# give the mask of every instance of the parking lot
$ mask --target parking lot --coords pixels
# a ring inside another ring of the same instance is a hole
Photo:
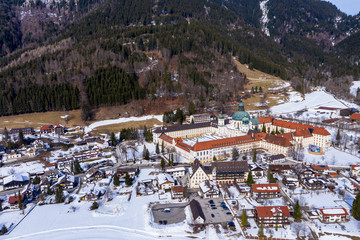
[[[174,203],[172,204],[157,204],[153,206],[152,207],[152,211],[154,218],[154,222],[161,224],[162,221],[163,225],[166,220],[166,224],[170,224],[177,223],[184,221],[186,217],[185,214],[184,209],[187,205],[189,203]],[[170,208],[170,212],[165,212],[164,210],[168,208],[169,210]]]
[[[229,210],[225,210],[220,205],[223,200],[221,197],[212,199],[216,208],[217,209],[212,209],[212,208],[209,202],[210,199],[203,199],[199,197],[195,197],[195,198],[200,204],[204,213],[205,217],[205,223],[208,224],[216,224],[227,223],[234,220],[232,214],[225,214],[228,212],[232,212]]]

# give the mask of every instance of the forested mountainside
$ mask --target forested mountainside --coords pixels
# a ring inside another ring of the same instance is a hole
[[[312,86],[322,85],[330,89],[345,89],[335,93],[343,97],[349,96],[346,86],[359,77],[359,65],[360,51],[353,51],[359,44],[359,16],[347,16],[330,3],[316,0],[173,0],[66,0],[58,1],[36,0],[7,0],[0,3],[0,24],[6,28],[0,27],[0,101],[2,105],[0,115],[16,114],[25,112],[73,109],[83,105],[94,106],[124,104],[137,99],[155,100],[160,97],[184,97],[184,106],[194,102],[200,108],[208,106],[210,102],[216,102],[219,106],[226,101],[237,98],[247,80],[245,76],[236,69],[233,58],[248,66],[290,81],[297,90],[306,91]]]

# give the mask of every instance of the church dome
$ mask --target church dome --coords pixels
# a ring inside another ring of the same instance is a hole
[[[243,121],[248,122],[250,118],[250,115],[245,111],[243,101],[242,103],[242,99],[239,104],[239,106],[238,111],[233,114],[232,119],[232,120],[239,121]]]

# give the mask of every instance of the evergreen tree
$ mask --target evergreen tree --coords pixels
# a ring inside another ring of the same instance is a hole
[[[157,143],[156,146],[156,154],[160,154],[159,143]]]
[[[276,134],[280,134],[280,133],[277,126],[276,127],[276,131],[275,132]]]
[[[258,93],[258,88],[259,87],[255,86],[255,92]]]
[[[164,142],[163,140],[162,143],[161,152],[164,153],[165,149]]]
[[[118,175],[115,173],[113,176],[113,183],[115,186],[119,186],[120,185],[120,181]]]
[[[147,151],[146,145],[144,144],[142,156],[145,160],[145,158]]]
[[[340,129],[338,127],[338,129],[336,137],[336,141],[339,146],[341,138],[340,132]]]
[[[253,175],[252,177],[252,173],[251,170],[248,174],[247,179],[247,185],[250,186],[252,185],[250,184],[254,184]]]
[[[193,115],[195,112],[195,106],[194,102],[190,102],[188,110],[189,114],[189,115]]]
[[[214,162],[218,160],[217,159],[216,156],[213,156],[213,160]]]
[[[127,173],[126,172],[125,179],[125,183],[127,186],[131,186],[132,184],[132,179],[131,179],[129,174]]]
[[[4,224],[3,227],[2,226],[1,231],[2,235],[8,232],[8,230],[6,226]]]
[[[246,211],[247,210],[243,209],[241,219],[241,225],[244,227],[248,225],[248,223]]]
[[[116,146],[117,141],[115,135],[114,131],[113,133],[112,131],[110,139],[112,144],[112,146]]]
[[[24,208],[23,202],[22,201],[22,197],[19,189],[18,194],[18,208],[21,210],[25,209]]]
[[[71,165],[71,173],[75,174],[74,169],[74,162],[72,162]]]
[[[259,92],[262,93],[263,91],[263,90],[261,86],[260,85]]]
[[[162,157],[161,162],[161,167],[163,171],[165,168],[165,161]]]
[[[271,172],[269,172],[268,175],[268,179],[269,183],[276,183],[276,180]]]
[[[22,145],[24,144],[24,136],[22,131],[20,128],[19,133],[18,139],[21,146]]]
[[[251,88],[251,93],[254,94],[255,92],[254,87]]]
[[[356,196],[353,202],[352,209],[352,215],[355,219],[359,221],[360,219],[360,191]]]
[[[91,120],[91,112],[90,108],[87,104],[83,103],[81,107],[81,117],[82,121],[86,122],[87,121]]]
[[[74,163],[74,174],[78,174],[83,172],[83,169],[82,169],[78,160],[75,160]]]
[[[264,232],[264,228],[262,222],[261,224],[258,231],[258,236],[261,237],[265,237]]]
[[[253,153],[253,162],[256,162],[257,160],[257,153],[256,148]]]
[[[3,211],[2,205],[2,201],[0,199],[0,212]]]
[[[302,214],[300,208],[299,201],[297,200],[295,205],[294,207],[294,211],[293,216],[295,220],[300,220],[302,216]]]
[[[262,132],[265,133],[266,133],[266,128],[264,123],[262,127]]]
[[[146,149],[145,152],[144,158],[145,160],[149,160],[150,158],[150,153],[148,149]]]
[[[60,203],[64,202],[65,199],[64,198],[63,190],[62,187],[60,187],[56,189],[55,196],[55,201],[56,203]]]
[[[99,206],[97,202],[95,201],[94,201],[90,208],[92,210],[98,209]]]

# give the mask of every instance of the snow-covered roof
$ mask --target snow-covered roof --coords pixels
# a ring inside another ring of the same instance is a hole
[[[318,210],[324,215],[348,215],[348,213],[345,208],[322,208]]]
[[[216,184],[215,182],[206,180],[206,181],[200,183],[199,186],[202,192],[205,193],[209,191],[219,191],[219,189]]]
[[[8,176],[3,179],[3,184],[5,185],[13,181],[15,181],[22,182],[27,181],[29,180],[29,176],[28,176],[24,174],[16,174]]]
[[[181,171],[185,171],[185,167],[174,167],[176,168],[172,168],[166,169],[166,172],[174,172]]]
[[[162,173],[158,175],[157,178],[158,184],[160,185],[164,184],[168,182],[173,182],[173,183],[175,182],[171,175],[164,173]]]

